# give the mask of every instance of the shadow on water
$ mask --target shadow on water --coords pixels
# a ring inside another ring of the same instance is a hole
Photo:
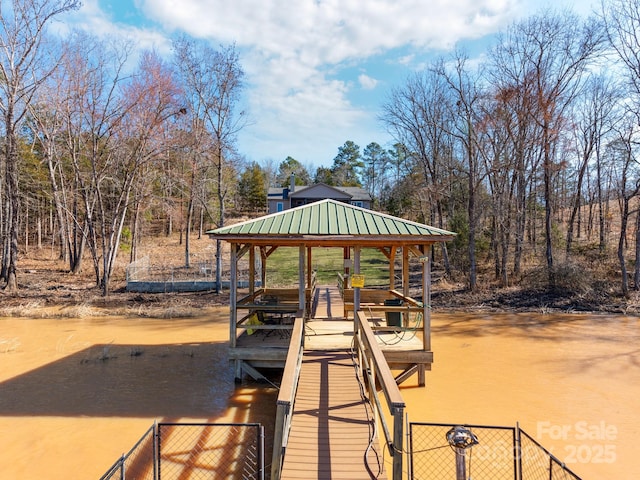
[[[235,387],[227,356],[227,343],[213,343],[149,345],[97,344],[0,383],[0,416],[26,416],[151,417],[173,419],[184,417],[215,418],[225,412]]]

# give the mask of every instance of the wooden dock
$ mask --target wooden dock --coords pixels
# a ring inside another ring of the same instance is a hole
[[[322,286],[317,289],[312,315],[305,325],[305,347],[300,372],[287,448],[280,478],[289,480],[302,479],[385,479],[384,456],[379,437],[372,407],[365,395],[368,389],[364,386],[360,368],[356,367],[352,352],[354,337],[354,321],[344,319],[344,304],[338,288],[333,286]]]
[[[301,479],[343,479],[348,480],[386,478],[373,412],[365,396],[365,391],[351,355],[348,351],[313,351],[304,352],[288,443],[281,478],[290,480]]]

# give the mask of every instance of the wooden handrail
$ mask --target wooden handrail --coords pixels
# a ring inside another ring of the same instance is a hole
[[[402,293],[396,290],[391,290],[390,293],[394,295],[396,297],[401,299],[405,302],[422,308],[423,307],[423,303],[411,297],[404,296]]]
[[[392,476],[393,480],[401,480],[403,463],[403,428],[405,404],[396,381],[376,340],[374,333],[362,311],[357,311],[355,315],[355,331],[359,353],[365,364],[365,370],[369,376],[369,396],[371,404],[376,408],[377,416],[381,420],[386,441],[393,459],[393,469]],[[376,376],[379,381],[383,391],[388,409],[393,418],[393,435],[390,434],[376,393]]]
[[[360,339],[362,339],[367,351],[373,359],[373,365],[375,368],[388,404],[391,409],[400,408],[404,408],[405,404],[398,386],[392,373],[387,363],[383,353],[376,340],[372,329],[362,311],[357,311],[357,329]]]
[[[304,345],[304,312],[298,311],[295,319],[280,388],[277,403],[271,470],[271,479],[276,480],[280,479],[282,463],[288,440],[295,399],[301,367]]]

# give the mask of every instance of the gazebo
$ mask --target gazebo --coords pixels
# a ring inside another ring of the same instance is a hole
[[[408,351],[383,351],[391,368],[404,370],[399,382],[415,372],[419,374],[420,384],[424,386],[424,372],[432,363],[430,319],[431,248],[435,243],[450,241],[455,233],[333,200],[328,199],[206,232],[212,238],[230,242],[230,359],[236,363],[236,377],[240,378],[243,370],[253,375],[256,367],[283,367],[287,352],[282,344],[278,344],[279,336],[274,335],[273,341],[243,342],[262,322],[256,321],[256,314],[265,311],[305,318],[309,322],[316,284],[312,264],[313,247],[342,248],[344,260],[344,272],[337,280],[344,303],[343,319],[366,305],[367,311],[385,312],[394,311],[404,315],[415,311],[422,315],[421,329],[422,343],[421,348]],[[266,274],[269,257],[280,247],[296,247],[298,259],[298,284],[296,289],[268,288]],[[362,248],[373,248],[382,252],[389,262],[389,284],[387,289],[364,289],[360,269]],[[416,259],[421,264],[422,278],[420,299],[413,299],[410,294],[409,259]],[[240,299],[238,293],[238,264],[244,256],[248,256],[248,293]],[[396,286],[395,259],[401,260],[401,284]],[[261,277],[258,285],[255,266],[259,257]],[[291,328],[284,324],[268,328]]]

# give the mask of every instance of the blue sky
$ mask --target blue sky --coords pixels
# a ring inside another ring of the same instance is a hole
[[[66,23],[85,29],[99,36],[132,39],[139,49],[152,48],[169,58],[171,35],[182,33],[210,41],[214,47],[236,43],[247,80],[242,102],[252,122],[238,135],[238,150],[250,161],[279,163],[290,155],[311,168],[330,165],[340,146],[347,140],[355,141],[362,149],[372,141],[389,147],[393,140],[378,120],[381,106],[394,86],[401,86],[410,73],[421,69],[431,59],[450,50],[457,44],[465,45],[471,54],[481,54],[493,35],[515,20],[525,17],[545,7],[570,8],[583,15],[591,10],[592,0],[231,0],[84,0],[82,9],[66,19]]]

